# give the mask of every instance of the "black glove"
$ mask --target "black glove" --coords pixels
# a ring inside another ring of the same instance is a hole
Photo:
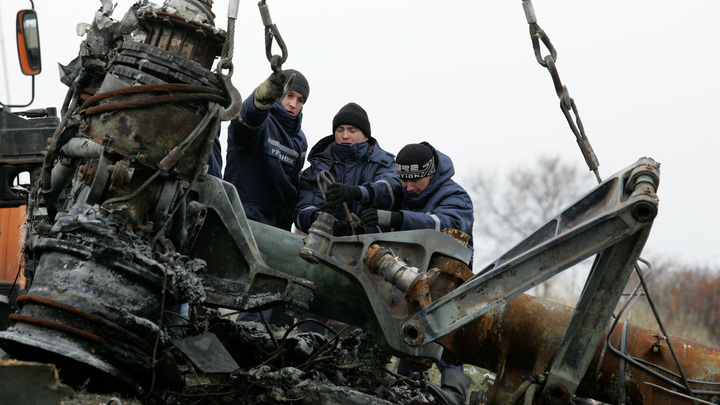
[[[350,202],[354,200],[362,200],[362,192],[359,186],[351,186],[339,183],[333,183],[328,186],[325,196],[327,202],[325,205],[335,206],[344,202]]]
[[[396,211],[379,210],[374,208],[365,209],[361,214],[361,221],[366,226],[381,226],[395,228],[399,228],[402,226],[403,218],[402,212]]]
[[[256,89],[254,96],[254,103],[257,109],[266,110],[271,109],[276,101],[280,101],[284,95],[284,83],[282,78],[273,73]]]
[[[365,228],[359,218],[354,214],[352,214],[353,219],[351,221],[343,219],[336,220],[334,225],[333,232],[334,236],[344,236],[364,234],[365,232]]]
[[[334,225],[333,232],[334,236],[347,236],[353,234],[353,227],[350,221],[346,220],[337,220]]]

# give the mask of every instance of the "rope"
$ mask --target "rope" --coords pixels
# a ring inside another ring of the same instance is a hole
[[[317,185],[325,203],[328,203],[326,196],[327,189],[331,184],[335,183],[335,179],[329,171],[325,170],[319,172],[316,178]],[[355,229],[361,222],[357,216],[351,213],[346,203],[344,201],[341,205],[342,210],[346,220],[350,223],[351,230],[353,235],[357,235]]]
[[[316,181],[321,194],[325,203],[327,203],[326,193],[327,189],[330,184],[335,183],[335,179],[329,171],[323,169],[316,177]]]

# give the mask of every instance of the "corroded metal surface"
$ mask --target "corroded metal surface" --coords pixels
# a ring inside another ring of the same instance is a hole
[[[476,365],[499,374],[489,396],[492,404],[502,404],[530,375],[547,373],[574,312],[574,308],[541,300],[528,295],[521,295],[483,315],[454,332],[436,341],[445,348],[442,358],[451,363]],[[283,257],[290,257],[302,247],[302,236],[284,232],[252,221],[251,226],[256,236],[261,253],[270,266],[313,281],[318,285],[310,310],[344,322],[372,329],[376,324],[366,318],[374,316],[363,299],[362,290],[349,279],[333,270],[305,262],[297,257],[292,264],[283,261]],[[603,356],[604,338],[593,352],[593,359],[576,392],[578,396],[592,398],[609,403],[617,403],[617,383],[620,358],[607,350]],[[720,381],[720,350],[671,337],[674,347],[682,347],[681,363],[689,378],[704,381]],[[668,387],[664,382],[631,365],[627,365],[628,375],[626,382],[628,397],[635,404],[671,404],[688,402],[646,384],[648,382]],[[667,350],[666,344],[655,337],[659,332],[631,326],[628,341],[634,342],[629,348],[629,354],[670,370],[677,371]],[[471,276],[460,267],[460,272],[451,271],[453,278],[467,279]],[[620,332],[615,330],[610,340],[617,347]],[[394,299],[395,307],[404,305],[404,296],[400,300]],[[448,267],[438,262],[433,262],[440,267]],[[659,344],[660,352],[652,352]]]
[[[543,282],[558,273],[593,255],[605,252],[621,252],[632,262],[637,259],[643,247],[659,201],[653,190],[636,190],[639,184],[645,184],[644,180],[630,175],[640,168],[650,171],[659,164],[648,158],[639,160],[611,177],[563,210],[477,275],[461,286],[417,313],[407,322],[423,329],[422,333],[429,342],[441,337],[487,311]],[[638,234],[643,234],[628,243],[624,241]]]
[[[628,275],[645,242],[657,210],[658,164],[647,157],[613,176],[537,230],[476,277],[470,271],[469,235],[449,229],[445,235],[431,230],[334,237],[332,216],[321,212],[305,237],[248,221],[236,191],[231,184],[204,175],[211,147],[220,126],[221,106],[229,105],[226,80],[209,71],[225,40],[225,34],[214,29],[213,15],[204,3],[177,0],[164,9],[134,7],[146,35],[136,41],[129,39],[133,26],[128,19],[108,43],[97,25],[87,35],[98,60],[83,60],[71,80],[71,102],[59,129],[53,134],[43,167],[42,204],[48,215],[30,212],[25,250],[35,274],[29,292],[18,300],[19,312],[11,316],[14,326],[0,334],[1,346],[16,357],[50,359],[83,377],[118,379],[140,393],[149,386],[172,388],[178,375],[164,338],[166,306],[186,303],[251,311],[282,304],[297,317],[308,311],[373,331],[375,341],[390,354],[482,366],[498,374],[489,396],[490,404],[501,404],[531,380],[543,389],[540,403],[562,405],[575,395],[613,403],[674,404],[688,401],[672,393],[689,385],[703,401],[720,394],[716,385],[706,383],[720,380],[720,350],[672,338],[686,381],[682,381],[666,343],[656,332],[630,326],[614,329],[605,346],[603,333]],[[595,253],[597,258],[576,310],[521,295],[524,291]],[[158,368],[168,360],[169,370]]]
[[[538,299],[528,295],[522,295],[480,317],[454,333],[438,341],[446,348],[445,357],[450,351],[465,363],[473,364],[497,372],[496,381],[489,393],[489,404],[503,404],[529,376],[537,374],[542,375],[547,372],[573,313],[572,308]],[[578,396],[595,399],[608,403],[617,403],[620,357],[608,350],[603,350],[605,338],[594,351],[594,356],[588,370],[576,392]],[[682,348],[678,356],[684,371],[690,380],[720,382],[720,349],[677,338],[671,338],[674,346]],[[626,364],[627,377],[624,384],[629,404],[688,404],[687,400],[658,389],[646,383],[672,388],[667,382],[631,364]],[[627,354],[650,364],[650,369],[659,367],[678,373],[665,342],[658,343],[657,336],[659,332],[638,327],[629,326]],[[707,400],[720,392],[719,388],[696,383],[693,388],[703,388],[717,392],[697,397]],[[609,340],[615,347],[619,347],[620,330],[616,329]],[[682,383],[677,377],[670,377],[676,383]],[[660,373],[669,376],[667,372]]]
[[[212,25],[200,23],[196,21],[189,20],[188,16],[180,15],[163,11],[147,10],[138,14],[139,23],[147,32],[145,43],[197,62],[210,69],[215,58],[220,55],[225,38],[225,33],[214,30]],[[208,7],[208,14],[204,20],[208,23],[213,19]],[[189,16],[194,18],[197,14]]]

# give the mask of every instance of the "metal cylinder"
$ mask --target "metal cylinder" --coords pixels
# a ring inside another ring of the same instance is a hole
[[[451,363],[475,365],[497,373],[496,383],[490,388],[487,405],[503,404],[520,387],[527,377],[547,372],[570,322],[574,308],[546,301],[527,295],[521,295],[494,309],[438,341],[445,348],[443,359]],[[295,276],[313,281],[318,286],[309,311],[361,327],[373,325],[367,320],[374,315],[364,313],[361,290],[340,274],[324,266],[309,263],[299,258],[298,253],[303,246],[302,236],[250,221],[251,226],[263,258],[269,266]],[[605,338],[595,351],[595,356],[576,393],[580,397],[590,398],[609,403],[617,403],[617,388],[621,359],[609,350],[603,350]],[[674,348],[682,348],[678,356],[688,379],[702,381],[720,381],[720,350],[689,341],[670,337]],[[687,400],[648,384],[670,387],[667,383],[654,375],[626,362],[625,386],[629,403],[651,405],[687,404]],[[659,332],[630,325],[628,329],[628,355],[669,370],[677,371],[666,344],[656,338]],[[427,278],[429,284],[410,293],[418,303],[421,291],[428,292],[434,300],[447,293],[472,275],[463,263],[438,257],[432,262],[433,272],[439,273],[436,279]],[[621,329],[617,328],[611,335],[610,341],[615,347],[619,347]],[[701,395],[701,399],[709,400],[712,395]],[[701,388],[704,384],[694,383],[693,388]]]
[[[113,380],[127,383],[129,389],[140,390],[152,368],[151,358],[154,338],[157,334],[163,286],[162,266],[151,259],[138,257],[129,261],[130,249],[115,238],[101,242],[102,234],[76,233],[75,237],[66,235],[61,239],[51,237],[38,239],[29,244],[29,249],[38,259],[34,280],[25,299],[18,301],[19,311],[10,318],[15,322],[8,330],[0,333],[0,346],[11,355],[26,360],[46,361],[50,357],[64,372],[63,377],[72,381],[74,374],[83,379],[92,374],[94,380],[104,382]],[[97,371],[88,374],[89,367]]]
[[[457,362],[476,365],[498,373],[495,384],[491,387],[488,397],[488,404],[503,404],[528,376],[547,372],[573,313],[573,308],[549,302],[527,295],[522,295],[484,315],[452,334],[439,341],[446,349],[444,356]],[[595,399],[607,403],[617,403],[618,382],[621,359],[618,355],[604,348],[604,338],[596,350],[593,360],[576,393],[580,397]],[[688,400],[649,385],[653,384],[683,392],[665,381],[637,366],[626,361],[624,386],[627,393],[627,403],[653,405],[687,404]],[[720,382],[720,349],[710,347],[694,342],[671,337],[672,346],[680,349],[678,356],[682,367],[688,379],[700,381]],[[666,343],[657,340],[659,332],[630,325],[628,329],[628,340],[627,354],[649,364],[651,369],[678,372]],[[609,342],[615,347],[619,347],[621,328],[615,328]],[[694,382],[693,388],[706,387],[716,391],[720,389]],[[709,400],[713,395],[699,395],[700,399]],[[678,378],[673,377],[674,382],[681,382]]]
[[[371,270],[384,275],[384,280],[394,285],[403,292],[407,292],[419,274],[418,269],[408,265],[394,256],[390,250],[382,248],[376,245],[372,245],[368,250],[364,262]]]
[[[316,286],[315,297],[310,303],[308,312],[322,315],[329,318],[361,327],[366,327],[373,315],[365,313],[364,294],[347,277],[324,266],[311,263],[300,257],[299,253],[305,245],[303,241],[306,236],[289,232],[251,220],[249,224],[263,259],[268,266],[290,275],[312,281]]]

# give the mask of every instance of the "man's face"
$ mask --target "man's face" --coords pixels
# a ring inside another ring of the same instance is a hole
[[[432,175],[418,179],[413,179],[405,180],[401,179],[401,183],[404,189],[410,194],[419,194],[425,190],[428,186],[430,182],[434,175]]]
[[[335,140],[338,144],[347,145],[353,145],[359,143],[366,142],[368,138],[364,134],[360,129],[351,125],[339,125],[335,130],[334,137],[335,135]]]
[[[289,91],[283,99],[282,104],[286,111],[292,116],[297,116],[300,112],[305,102],[305,98],[297,92],[293,91]]]

